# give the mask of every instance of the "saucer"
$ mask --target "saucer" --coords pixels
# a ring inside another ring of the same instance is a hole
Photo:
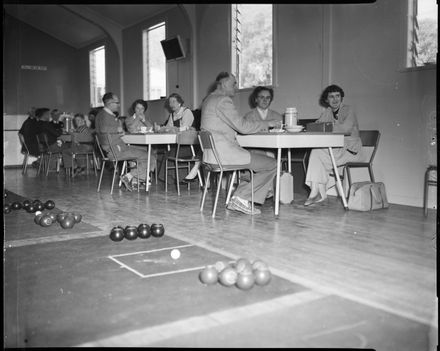
[[[286,127],[286,130],[289,132],[299,132],[303,130],[304,128],[304,126],[303,126],[297,125],[299,126],[290,127]]]

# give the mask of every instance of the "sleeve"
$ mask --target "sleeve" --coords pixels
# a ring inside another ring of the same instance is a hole
[[[191,110],[187,108],[184,112],[182,117],[181,126],[182,127],[188,127],[188,128],[192,126],[194,121],[194,117],[192,112]]]
[[[233,129],[242,134],[253,134],[258,132],[263,129],[268,127],[268,122],[264,121],[252,122],[240,116],[233,103],[231,97],[225,97],[220,100],[217,107],[218,114],[223,121]]]
[[[352,133],[353,129],[355,129],[356,128],[358,124],[355,112],[352,108],[346,105],[345,105],[339,116],[339,118],[338,122],[334,124],[334,128],[333,130],[337,132]]]

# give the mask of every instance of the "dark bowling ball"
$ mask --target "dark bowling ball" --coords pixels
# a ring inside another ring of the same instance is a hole
[[[40,225],[43,227],[48,227],[52,225],[53,224],[53,220],[52,219],[49,215],[46,214],[42,215],[42,216],[40,220]]]
[[[82,218],[82,215],[81,214],[73,213],[73,218],[74,216],[75,223],[77,223],[81,222]]]
[[[35,204],[34,202],[34,206],[36,209],[36,211],[43,211],[45,208],[44,204],[40,202],[36,202]]]
[[[147,224],[140,224],[137,229],[138,231],[138,237],[144,239],[149,238],[151,235],[150,226]]]
[[[110,239],[113,241],[122,241],[124,238],[124,230],[122,227],[118,226],[117,227],[113,227],[110,233]]]
[[[67,214],[60,222],[61,227],[65,229],[70,229],[74,226],[75,222],[73,215]]]
[[[137,238],[138,234],[137,227],[135,226],[126,226],[124,230],[124,237],[128,240],[134,240]]]
[[[12,209],[14,210],[18,210],[22,208],[22,204],[19,202],[13,202],[11,206]]]
[[[163,224],[152,224],[150,229],[151,231],[151,235],[153,235],[155,237],[162,237],[164,234],[165,230]]]
[[[26,211],[29,213],[35,213],[37,210],[33,204],[30,204],[27,208],[26,206]]]
[[[24,200],[22,205],[25,210],[31,203],[31,201],[29,200]]]
[[[43,214],[41,213],[39,214],[37,214],[34,218],[34,222],[39,225],[41,224],[40,221],[43,216]]]
[[[53,209],[54,207],[55,209],[55,205],[54,201],[50,200],[49,200],[44,203],[44,207],[49,210]]]
[[[4,207],[4,213],[6,213],[6,214],[11,212],[12,210],[10,204],[5,204]]]

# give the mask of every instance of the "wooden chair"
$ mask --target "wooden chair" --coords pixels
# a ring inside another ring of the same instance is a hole
[[[30,153],[25,141],[24,136],[20,133],[18,133],[19,140],[21,145],[21,152],[24,156],[23,162],[22,165],[22,172],[23,176],[27,171],[27,167],[28,159],[30,155]]]
[[[428,166],[425,172],[424,183],[424,197],[423,204],[424,216],[426,217],[428,214],[428,194],[429,186],[437,186],[437,166],[431,165],[429,166]]]
[[[113,162],[113,173],[111,189],[111,195],[113,192],[116,175],[118,172],[120,162],[122,162],[122,169],[120,175],[121,178],[124,175],[127,168],[127,162],[132,161],[138,163],[138,159],[133,157],[126,157],[122,158],[120,157],[118,158],[116,153],[111,143],[111,135],[107,133],[107,134],[100,135],[103,137],[105,137],[110,149],[110,151],[112,158],[108,157],[108,153],[105,153],[99,140],[100,136],[98,135],[95,135],[95,139],[102,158],[101,171],[100,177],[97,190],[99,193],[102,179],[103,173],[105,166],[105,162]],[[139,181],[137,184],[137,191],[139,192],[140,186],[139,188]],[[119,182],[119,186],[122,184]]]
[[[179,169],[186,168],[189,174],[191,169],[191,165],[201,160],[196,154],[194,148],[195,145],[199,145],[198,132],[194,130],[188,130],[181,132],[177,135],[177,147],[174,155],[170,155],[166,156],[165,163],[165,192],[167,192],[168,184],[168,170],[171,169],[175,171],[176,183],[178,194],[180,196],[180,188]],[[181,153],[182,147],[186,147],[184,146],[189,146],[191,151],[191,156],[182,156]],[[198,177],[201,185],[202,183],[200,172],[198,172]],[[190,190],[190,183],[187,184],[188,190]],[[169,162],[173,164],[169,167]]]
[[[233,172],[226,200],[226,206],[229,202],[232,191],[232,189],[237,171],[248,170],[250,173],[252,193],[251,198],[252,213],[254,210],[254,186],[253,171],[247,167],[249,165],[223,165],[220,160],[219,156],[215,147],[215,143],[211,133],[208,131],[200,131],[198,136],[201,148],[203,153],[210,152],[215,156],[216,163],[212,164],[213,163],[202,162],[202,165],[205,169],[207,171],[204,183],[204,188],[201,202],[200,211],[203,211],[204,204],[209,184],[208,181],[210,177],[211,173],[218,173],[217,187],[214,204],[212,212],[212,218],[215,217],[219,194],[221,186],[221,182],[224,172]]]
[[[345,179],[345,174],[347,174],[348,188],[349,189],[352,183],[352,180],[350,170],[352,168],[368,168],[370,180],[371,182],[375,182],[375,179],[373,171],[373,161],[377,150],[380,137],[380,132],[377,130],[360,130],[359,133],[362,143],[362,147],[369,147],[373,149],[368,160],[364,162],[349,162],[345,164],[340,166],[342,169],[342,174],[340,174],[341,181]],[[335,177],[335,173],[331,173],[330,176]]]
[[[72,171],[72,179],[75,175],[73,171],[75,167],[74,166],[74,160],[79,156],[86,156],[86,169],[87,175],[89,172],[89,165],[91,160],[93,163],[93,167],[95,175],[97,175],[97,160],[94,148],[90,149],[92,150],[86,151],[72,151],[72,163],[71,167]],[[93,136],[89,134],[77,133],[71,133],[72,137],[72,146],[76,143],[83,144],[88,144],[92,146],[94,140]],[[90,155],[91,159],[88,159]]]
[[[42,157],[42,162],[41,162],[38,170],[38,174],[40,173],[41,165],[43,162],[43,170],[46,174],[46,177],[51,170],[50,169],[51,162],[54,158],[56,162],[56,172],[59,173],[60,167],[62,160],[62,153],[57,151],[51,151],[50,146],[48,140],[47,134],[41,133],[36,135],[37,141]]]

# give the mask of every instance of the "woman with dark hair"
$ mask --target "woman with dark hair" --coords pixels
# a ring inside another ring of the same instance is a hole
[[[180,95],[176,93],[171,93],[166,102],[166,107],[170,112],[169,117],[165,126],[168,127],[174,127],[179,129],[180,131],[189,129],[193,125],[194,117],[192,111],[184,105],[184,101]]]
[[[143,127],[149,128],[151,131],[153,127],[153,123],[146,118],[145,114],[148,108],[148,102],[142,99],[138,99],[133,102],[129,111],[129,114],[133,114],[125,119],[125,125],[129,133],[139,133]]]
[[[274,97],[274,93],[272,88],[261,86],[259,86],[254,89],[249,98],[249,102],[252,110],[245,115],[244,118],[251,122],[255,122],[265,120],[279,120],[282,124],[283,116],[274,110],[268,109]],[[262,130],[267,132],[267,127]]]
[[[342,132],[345,134],[344,139],[344,146],[340,148],[333,148],[333,153],[337,166],[341,166],[348,162],[364,161],[365,155],[362,149],[362,143],[359,134],[359,127],[355,112],[351,106],[342,103],[345,94],[341,87],[334,85],[330,85],[323,90],[319,102],[325,109],[319,118],[316,122],[333,122],[333,132]],[[312,149],[310,156],[305,182],[311,189],[309,196],[304,205],[307,206],[324,201],[327,197],[327,184],[329,180],[329,175],[333,167],[328,149],[324,148]]]

